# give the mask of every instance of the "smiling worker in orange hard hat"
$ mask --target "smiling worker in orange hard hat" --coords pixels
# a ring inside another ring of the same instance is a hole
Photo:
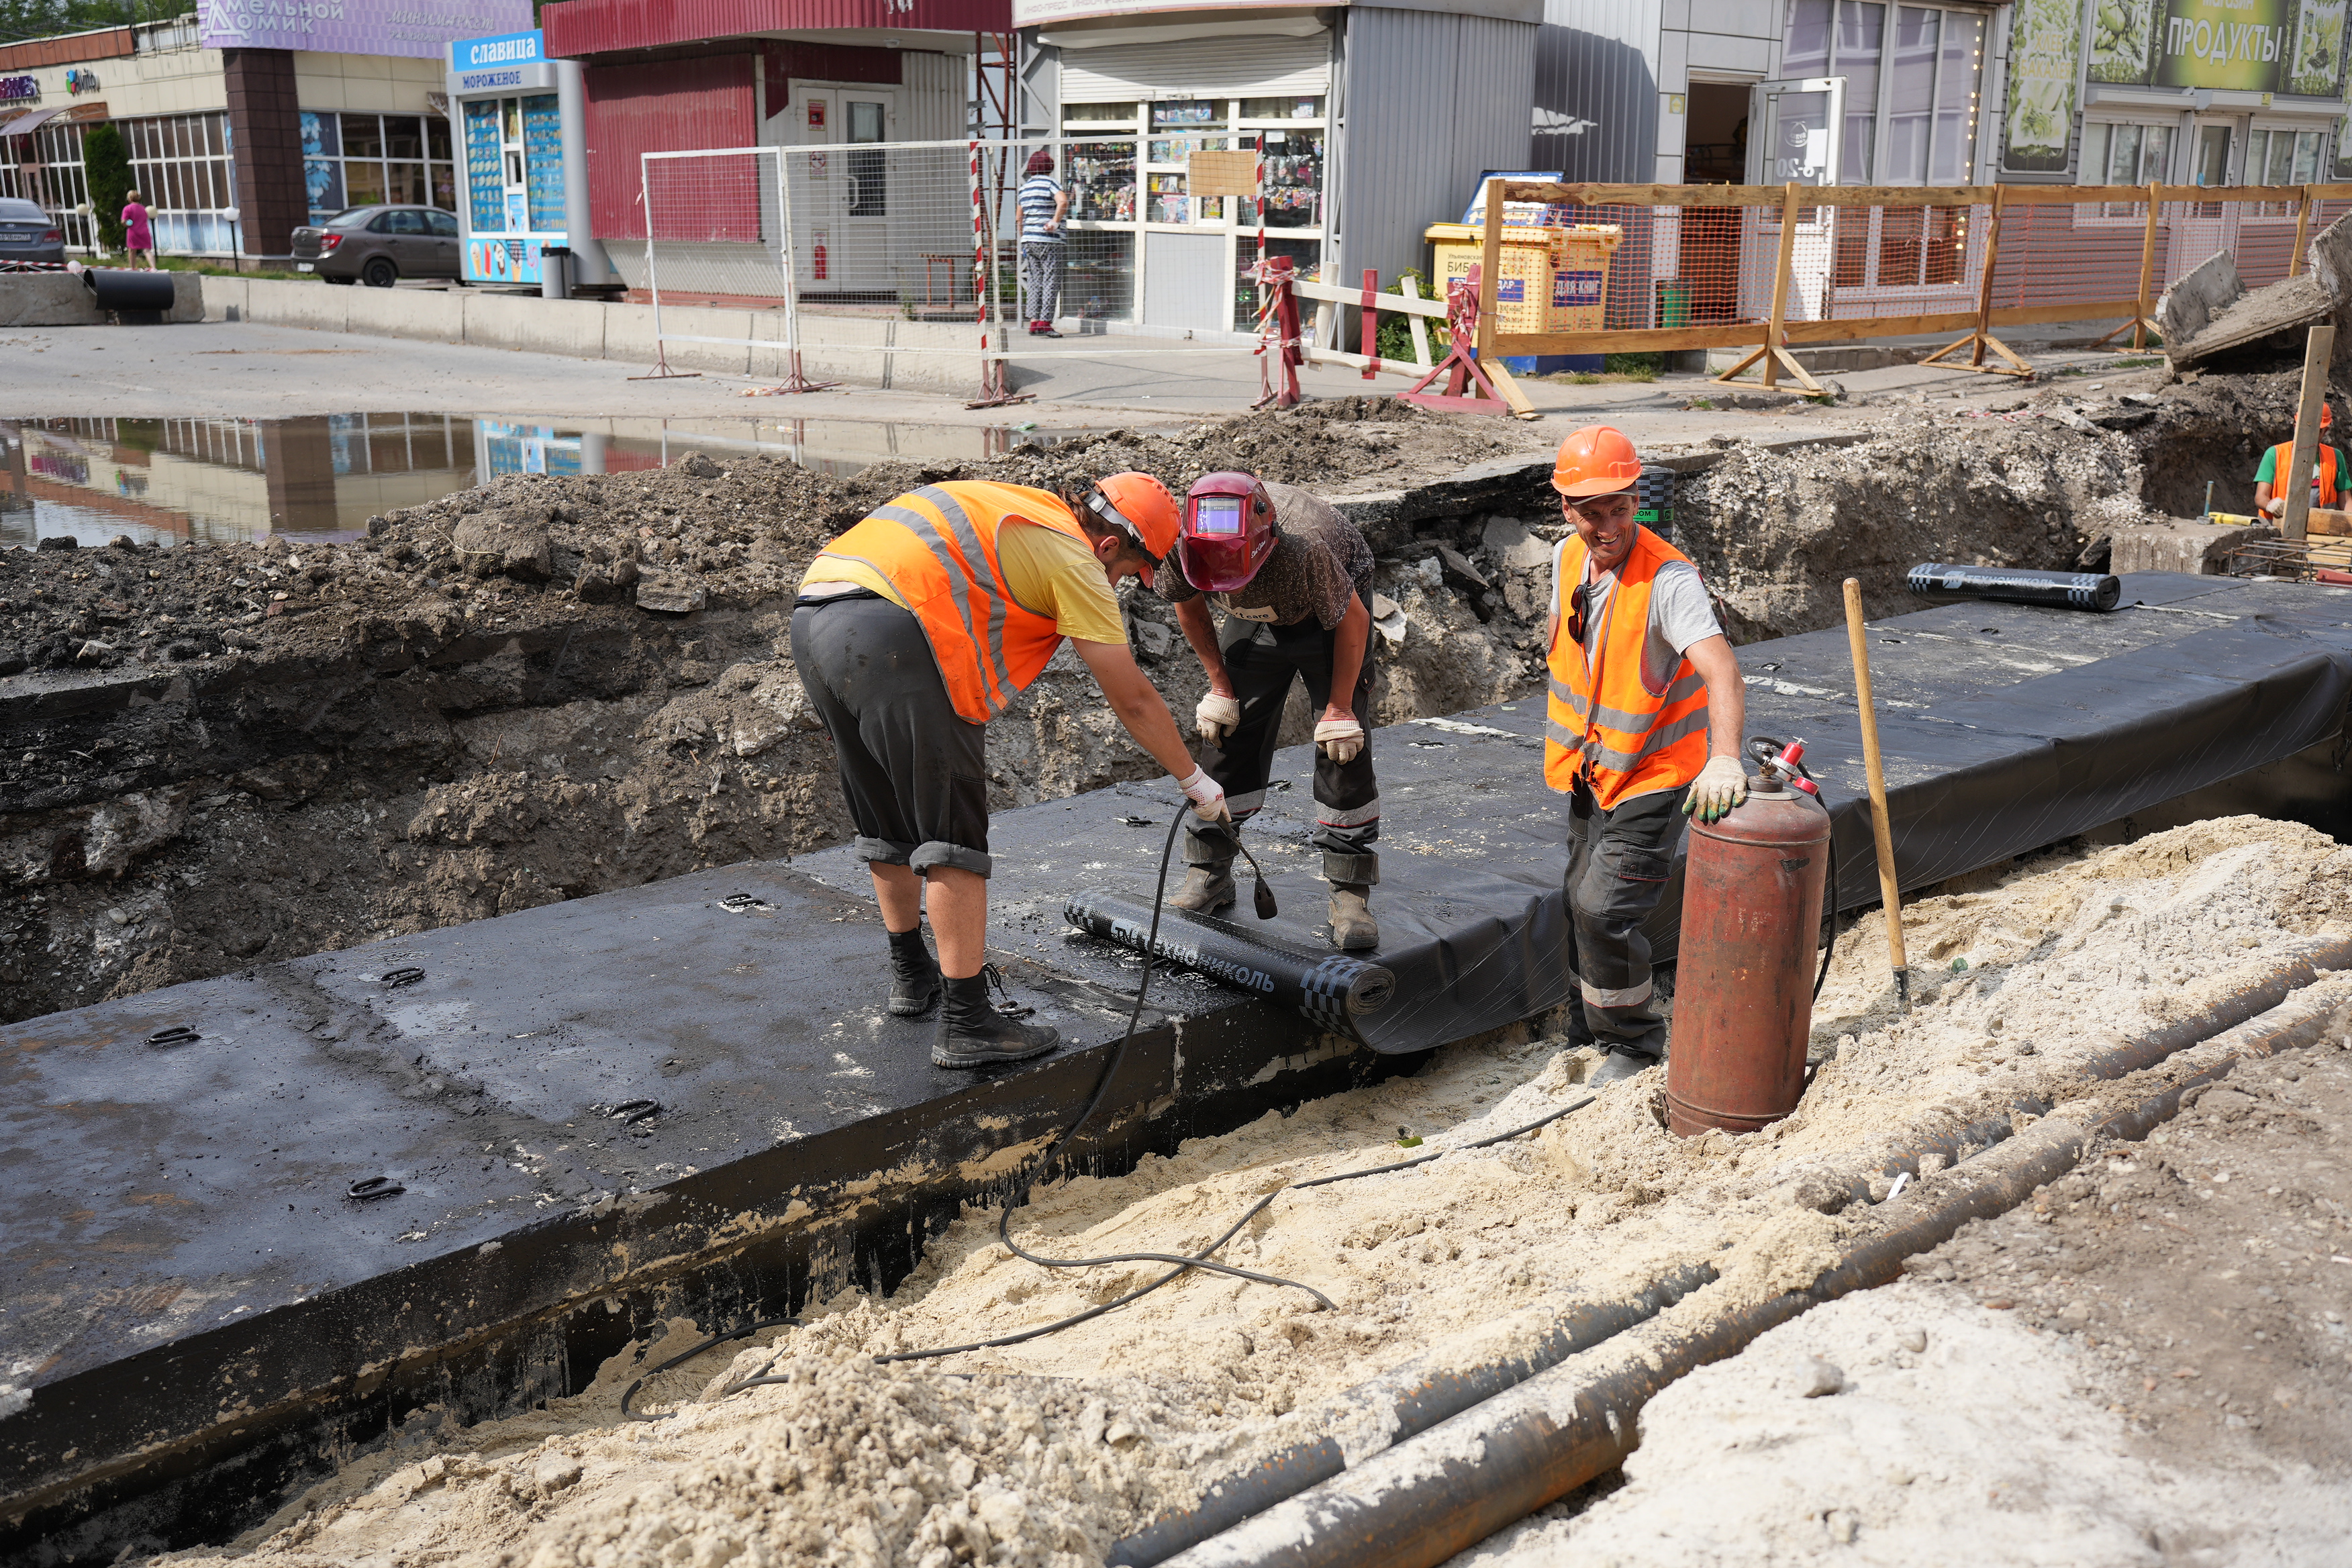
[[[1554,554],[1546,780],[1570,797],[1570,857],[1564,889],[1570,908],[1569,965],[1580,993],[1570,1036],[1609,1053],[1587,1082],[1594,1087],[1627,1078],[1663,1059],[1668,1031],[1654,1007],[1650,947],[1641,927],[1662,896],[1685,816],[1717,822],[1745,799],[1748,780],[1738,752],[1744,723],[1744,689],[1736,659],[1694,564],[1634,518],[1642,466],[1633,443],[1615,428],[1595,426],[1571,432],[1559,449],[1552,483],[1571,529]]]

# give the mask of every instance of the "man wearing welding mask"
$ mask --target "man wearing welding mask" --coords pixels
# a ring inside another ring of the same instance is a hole
[[[1236,472],[1217,472],[1197,480],[1184,500],[1181,531],[1159,581],[1208,678],[1209,689],[1195,710],[1203,767],[1226,792],[1229,821],[1187,820],[1187,882],[1171,902],[1181,909],[1213,912],[1235,902],[1233,869],[1241,826],[1264,805],[1284,704],[1294,680],[1302,679],[1318,715],[1313,792],[1318,813],[1310,842],[1323,852],[1323,873],[1330,885],[1328,941],[1341,949],[1374,948],[1380,937],[1368,896],[1378,877],[1379,795],[1362,719],[1370,702],[1372,552],[1360,532],[1331,505],[1301,489]],[[1211,601],[1227,615],[1222,631],[1212,623]]]
[[[1630,439],[1612,427],[1591,426],[1570,433],[1559,449],[1552,482],[1570,530],[1555,552],[1552,610],[1548,626],[1549,680],[1546,783],[1570,796],[1570,856],[1564,888],[1570,912],[1568,965],[1580,992],[1570,1031],[1572,1042],[1601,1047],[1607,1057],[1586,1081],[1595,1087],[1633,1076],[1664,1058],[1667,1027],[1654,1007],[1650,945],[1642,927],[1663,896],[1685,816],[1717,822],[1746,798],[1740,751],[1745,691],[1736,660],[1694,564],[1634,519],[1642,464]]]

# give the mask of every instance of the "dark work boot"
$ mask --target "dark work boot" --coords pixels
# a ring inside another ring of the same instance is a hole
[[[941,981],[940,971],[925,942],[919,926],[911,931],[888,933],[892,984],[887,1010],[894,1016],[911,1017],[928,1014],[937,1000]]]
[[[1230,857],[1221,862],[1188,867],[1185,884],[1167,900],[1171,907],[1196,912],[1213,912],[1231,907],[1236,900],[1236,886],[1232,873],[1233,860]]]
[[[1367,883],[1333,883],[1328,904],[1328,927],[1330,945],[1346,951],[1376,948],[1379,941],[1378,925],[1368,905],[1370,886]]]
[[[999,1011],[989,1000],[990,983],[1003,984],[992,964],[976,975],[961,979],[944,976],[945,1002],[940,1026],[931,1052],[934,1065],[942,1068],[974,1068],[1020,1060],[1049,1051],[1058,1040],[1057,1031],[1047,1026],[1025,1024]]]
[[[1657,1058],[1639,1052],[1612,1049],[1607,1052],[1602,1060],[1585,1079],[1583,1087],[1596,1089],[1635,1076],[1658,1064]]]

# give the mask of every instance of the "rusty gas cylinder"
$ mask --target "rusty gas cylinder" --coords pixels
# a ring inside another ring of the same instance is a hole
[[[1712,1128],[1739,1134],[1758,1131],[1794,1110],[1802,1089],[1832,820],[1818,802],[1775,781],[1749,778],[1748,799],[1716,824],[1690,823],[1666,1093],[1670,1130],[1687,1137]]]

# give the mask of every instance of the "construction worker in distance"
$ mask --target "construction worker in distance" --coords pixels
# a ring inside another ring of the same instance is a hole
[[[2335,509],[2342,506],[2343,482],[2347,477],[2345,452],[2326,439],[2333,423],[2332,406],[2323,399],[2319,411],[2321,439],[2315,453],[2311,479],[2311,507]],[[2291,467],[2293,439],[2267,448],[2255,473],[2255,502],[2258,513],[2273,517],[2284,515],[2286,498],[2279,493],[2281,478]]]
[[[1379,795],[1362,717],[1370,702],[1372,552],[1359,530],[1328,503],[1297,488],[1231,471],[1206,474],[1188,491],[1175,554],[1158,591],[1175,605],[1180,624],[1208,676],[1209,689],[1195,710],[1204,766],[1227,794],[1228,817],[1187,822],[1187,880],[1171,902],[1181,909],[1213,912],[1235,902],[1233,869],[1241,826],[1264,805],[1284,703],[1294,680],[1302,679],[1318,715],[1313,793],[1318,817],[1310,842],[1322,851],[1324,877],[1330,884],[1328,941],[1342,950],[1376,947],[1379,931],[1368,900],[1378,876]],[[1212,601],[1227,616],[1221,632],[1209,615]]]
[[[1173,776],[1202,817],[1223,816],[1223,790],[1191,759],[1172,715],[1131,657],[1115,585],[1130,575],[1150,584],[1178,533],[1178,508],[1168,489],[1149,474],[1119,473],[1069,495],[987,481],[948,481],[900,495],[831,542],[812,563],[801,584],[791,626],[793,655],[804,689],[835,744],[842,784],[888,933],[892,1015],[919,1016],[946,994],[932,1062],[963,1068],[1021,1059],[1051,1049],[1057,1031],[1016,1021],[990,1004],[989,986],[1003,980],[985,958],[989,857],[984,725],[1036,679],[1067,637],[1131,737]],[[939,952],[935,961],[919,929],[926,901]]]
[[[1552,482],[1571,531],[1555,551],[1553,606],[1548,625],[1549,679],[1546,783],[1570,796],[1570,858],[1563,888],[1569,907],[1568,968],[1578,988],[1570,1041],[1601,1047],[1607,1056],[1586,1080],[1594,1088],[1630,1077],[1664,1059],[1668,1030],[1654,1006],[1650,946],[1642,926],[1663,895],[1686,815],[1712,824],[1746,798],[1748,779],[1738,754],[1744,723],[1744,689],[1737,662],[1696,568],[1681,552],[1634,521],[1642,464],[1631,441],[1614,427],[1591,426],[1570,433],[1559,447]]]

